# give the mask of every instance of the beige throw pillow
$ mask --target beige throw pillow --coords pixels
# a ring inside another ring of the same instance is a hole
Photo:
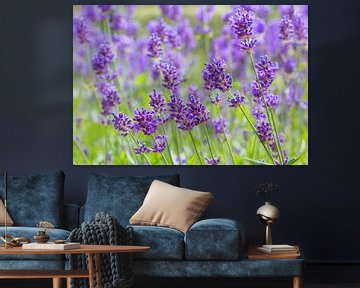
[[[0,198],[0,226],[4,226],[5,224],[5,207],[3,202]],[[10,226],[14,225],[14,223],[12,219],[11,218],[7,212],[7,225]]]
[[[137,225],[164,226],[177,229],[185,233],[190,227],[194,223],[199,219],[211,201],[213,197],[212,193],[206,192],[200,192],[188,189],[176,187],[172,185],[156,180],[154,180],[151,185],[142,205],[130,220],[130,224]]]

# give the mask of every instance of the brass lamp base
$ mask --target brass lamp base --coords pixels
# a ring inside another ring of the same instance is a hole
[[[265,236],[264,243],[267,245],[272,245],[272,238],[271,229],[271,225],[270,223],[266,225],[265,230]]]

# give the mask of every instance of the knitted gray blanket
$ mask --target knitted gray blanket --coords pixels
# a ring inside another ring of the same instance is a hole
[[[88,223],[85,222],[81,224],[81,228],[76,228],[70,233],[69,240],[72,242],[79,242],[83,244],[110,245],[133,245],[133,230],[131,227],[125,228],[120,225],[115,218],[103,212],[96,214],[94,222]],[[105,288],[127,288],[132,287],[134,283],[133,266],[133,257],[132,253],[111,253],[109,254],[101,254],[101,265],[102,287]],[[70,268],[77,270],[86,270],[88,261],[87,256],[82,254],[72,254],[67,256],[70,261]],[[89,288],[88,279],[73,279],[71,285],[72,288]]]

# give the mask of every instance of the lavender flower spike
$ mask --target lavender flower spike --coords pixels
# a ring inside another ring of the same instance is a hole
[[[131,130],[132,128],[132,122],[130,118],[128,118],[125,114],[121,113],[117,114],[119,115],[113,114],[114,117],[112,121],[114,128],[119,131],[122,136],[127,136]]]
[[[115,55],[112,50],[110,44],[111,43],[105,42],[100,45],[98,53],[93,57],[92,62],[92,67],[96,74],[104,74],[107,70],[107,66],[114,61],[115,57]]]
[[[218,165],[220,161],[220,157],[209,158],[205,157],[206,162],[210,165]]]
[[[170,62],[165,61],[160,63],[160,68],[163,75],[163,81],[162,85],[174,93],[176,92],[180,84],[180,80],[179,78],[177,69],[175,65],[171,62]]]
[[[160,37],[155,33],[152,33],[149,38],[147,44],[147,55],[150,57],[157,58],[161,56],[162,52],[162,41]]]
[[[151,148],[148,147],[144,144],[146,143],[140,143],[139,142],[138,147],[134,148],[135,155],[136,154],[141,154],[148,153],[152,151]]]
[[[155,118],[154,120],[154,111],[149,111],[143,108],[141,109],[135,109],[134,112],[134,116],[133,120],[134,124],[133,125],[133,129],[136,131],[141,131],[146,135],[151,135],[156,132],[157,128],[157,122]]]
[[[163,95],[161,91],[159,91],[159,92],[154,89],[153,90],[149,95],[150,99],[150,105],[156,113],[157,112],[161,112],[165,110],[166,109],[165,105],[166,105],[164,96]]]
[[[73,32],[81,44],[90,42],[89,41],[89,33],[88,28],[86,25],[83,17],[75,17],[73,23]]]
[[[234,12],[229,18],[229,22],[230,26],[233,31],[240,39],[247,38],[251,37],[253,33],[252,29],[253,20],[254,16],[254,12],[245,10],[244,8],[240,8]]]
[[[236,108],[240,106],[240,105],[244,103],[245,99],[245,96],[241,95],[237,92],[235,92],[233,98],[229,98],[228,100],[230,109],[231,108]]]
[[[228,91],[232,86],[232,79],[230,75],[225,73],[225,61],[221,59],[217,59],[213,58],[211,62],[206,64],[204,69],[202,73],[202,77],[204,81],[204,86],[206,90],[208,90],[212,91],[216,89],[218,89],[222,92]]]
[[[158,135],[155,138],[155,142],[157,143],[153,146],[152,151],[153,152],[155,152],[160,153],[164,151],[166,147],[167,137],[168,136],[162,135]]]

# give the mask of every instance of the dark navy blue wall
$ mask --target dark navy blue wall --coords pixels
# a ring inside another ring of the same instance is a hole
[[[310,165],[305,167],[254,167],[249,166],[231,167],[137,167],[133,166],[117,167],[77,167],[72,165],[72,1],[0,1],[0,171],[7,169],[11,175],[22,175],[62,168],[66,174],[65,198],[67,202],[81,204],[85,201],[88,174],[92,172],[117,175],[151,175],[175,172],[181,174],[182,186],[214,192],[215,200],[207,212],[207,216],[237,218],[244,222],[248,230],[249,242],[258,243],[262,240],[263,227],[256,218],[256,209],[263,203],[255,196],[252,188],[254,181],[265,179],[280,184],[280,192],[274,197],[274,201],[281,211],[282,217],[273,229],[275,241],[283,243],[301,243],[309,260],[360,260],[360,250],[356,248],[360,239],[357,210],[360,203],[358,170],[359,146],[355,137],[358,133],[359,113],[358,68],[359,34],[356,1],[342,1],[340,5],[332,5],[328,2],[314,1],[310,6]]]

